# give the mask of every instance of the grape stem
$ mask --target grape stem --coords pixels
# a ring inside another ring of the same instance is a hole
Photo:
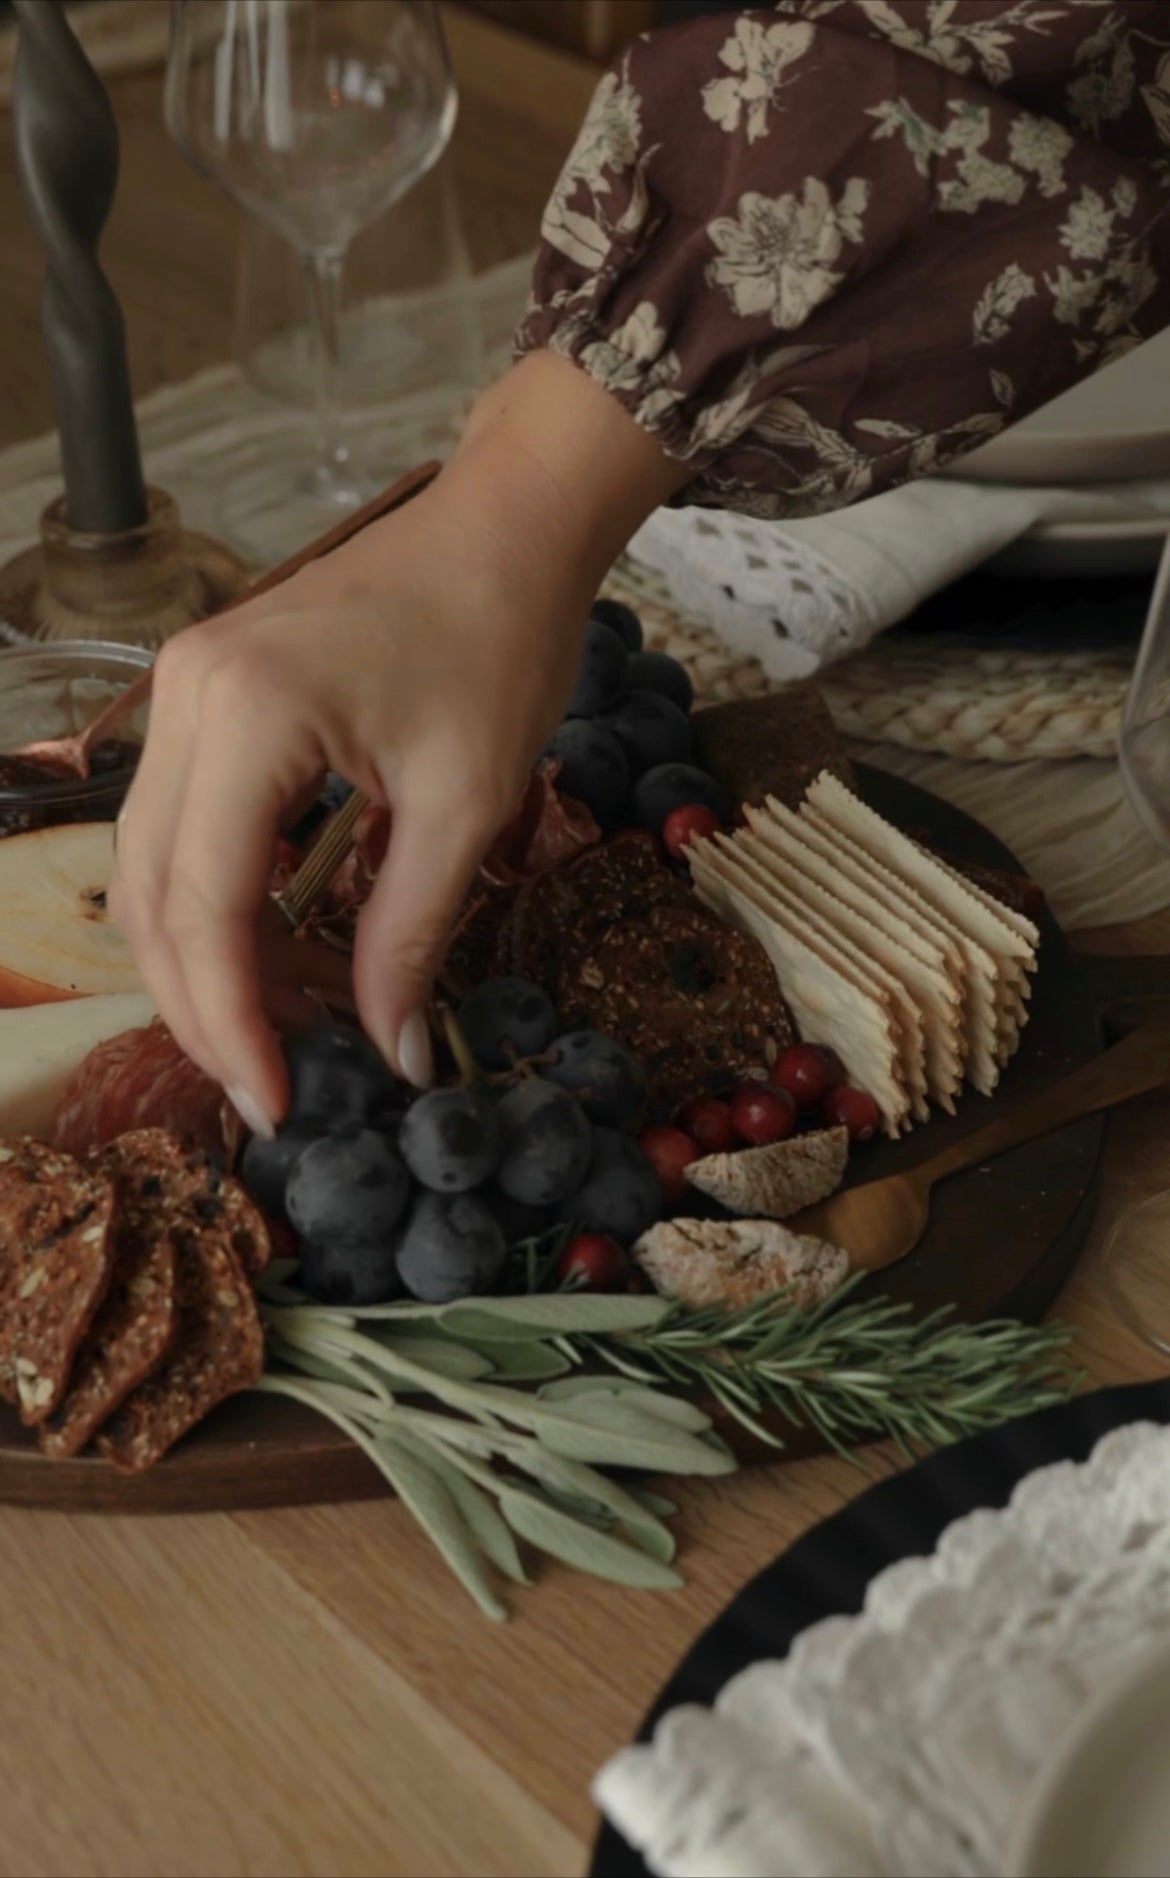
[[[461,1087],[470,1088],[480,1080],[479,1068],[460,1029],[454,1012],[449,1006],[445,1006],[442,1013],[442,1021],[447,1042],[456,1066]]]

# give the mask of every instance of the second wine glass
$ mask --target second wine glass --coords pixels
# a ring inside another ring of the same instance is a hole
[[[295,511],[295,527],[307,537],[370,497],[382,477],[362,474],[341,436],[336,392],[341,280],[346,252],[355,235],[390,209],[440,157],[454,127],[456,96],[436,0],[176,0],[165,96],[167,127],[182,152],[196,168],[293,245],[302,259],[314,370],[316,462],[293,486],[276,492],[270,472],[254,491],[233,491],[234,533],[247,538],[249,508],[271,509],[277,498],[287,529]]]

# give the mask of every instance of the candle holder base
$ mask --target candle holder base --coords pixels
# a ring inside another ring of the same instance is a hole
[[[148,519],[139,527],[116,534],[86,534],[69,527],[64,496],[51,503],[40,518],[40,542],[0,567],[0,621],[20,637],[38,641],[90,639],[156,649],[175,632],[220,610],[243,591],[253,577],[247,563],[229,548],[207,536],[182,529],[177,503],[162,490],[148,489]]]

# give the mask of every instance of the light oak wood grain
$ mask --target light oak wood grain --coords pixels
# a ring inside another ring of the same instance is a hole
[[[765,1468],[678,1492],[685,1591],[652,1597],[582,1581],[557,1568],[540,1569],[538,1589],[516,1596],[514,1621],[498,1629],[480,1619],[397,1504],[130,1521],[0,1511],[0,1878],[188,1878],[375,1875],[576,1874],[585,1868],[595,1824],[587,1790],[596,1767],[626,1740],[681,1656],[743,1583],[802,1533],[866,1487],[859,1466],[827,1457]],[[159,126],[157,73],[114,84],[124,138],[124,182],[106,253],[130,322],[138,392],[224,357],[229,343],[234,211],[179,163]],[[452,38],[466,87],[455,161],[481,266],[530,244],[541,205],[596,76],[586,64],[496,35],[483,21],[452,18]],[[1097,1383],[1141,1379],[1164,1367],[1116,1321],[1103,1284],[1100,1253],[1109,1222],[1128,1198],[1170,1182],[1170,1096],[1130,1108],[1112,1123],[1105,1194],[1092,1245],[1058,1307],[1077,1328],[1080,1354]],[[0,166],[0,227],[7,273],[0,301],[0,442],[44,428],[52,419],[35,315],[40,268],[7,158]],[[1117,952],[1170,949],[1170,916],[1093,939]],[[895,1463],[878,1447],[864,1456],[871,1478]],[[1152,1306],[1170,1313],[1170,1284]]]

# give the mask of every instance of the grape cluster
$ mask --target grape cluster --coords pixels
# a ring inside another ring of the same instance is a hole
[[[559,783],[565,793],[588,806],[604,835],[632,825],[662,835],[668,818],[679,809],[700,806],[712,812],[717,822],[728,819],[731,805],[720,785],[696,763],[694,737],[689,715],[694,696],[686,669],[667,654],[643,649],[641,623],[631,608],[618,601],[598,600],[588,623],[579,670],[565,717],[546,752],[561,764]]]
[[[299,1240],[300,1283],[317,1300],[351,1306],[382,1303],[404,1293],[435,1305],[494,1289],[504,1276],[508,1247],[562,1225],[629,1245],[659,1218],[660,1192],[653,1170],[631,1136],[644,1107],[646,1081],[638,1059],[619,1041],[585,1029],[560,1035],[557,1014],[542,989],[520,978],[496,978],[475,987],[456,1015],[460,1034],[483,1077],[409,1100],[367,1038],[350,1026],[329,1023],[293,1033],[284,1043],[292,1096],[289,1115],[273,1139],[252,1138],[242,1155],[242,1178],[267,1215],[290,1225]]]

